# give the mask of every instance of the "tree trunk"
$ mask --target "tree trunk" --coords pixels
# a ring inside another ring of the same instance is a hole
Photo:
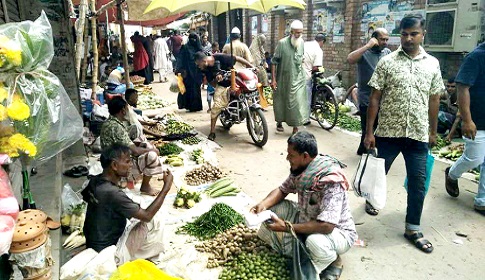
[[[92,94],[91,98],[96,100],[96,92],[98,80],[98,61],[97,28],[97,17],[92,15],[91,20],[92,39],[93,59],[92,80]],[[94,14],[95,13],[96,7],[96,0],[91,0],[91,10]]]
[[[85,21],[84,32],[84,56],[81,69],[81,84],[85,83],[86,78],[87,74],[87,66],[88,62],[89,46],[88,42],[89,34],[88,30],[89,28],[89,20],[87,20]]]
[[[84,38],[83,34],[85,30],[85,24],[87,5],[87,0],[81,0],[80,4],[79,5],[79,18],[76,22],[76,34],[75,61],[76,76],[79,81],[81,74],[80,76],[81,68],[81,63],[83,55],[85,52],[83,47],[86,42],[82,40]]]
[[[129,88],[130,84],[129,68],[127,55],[126,40],[124,24],[124,20],[123,13],[121,8],[122,0],[118,0],[117,5],[117,11],[118,19],[120,23],[121,43],[123,59],[123,65],[125,72],[124,76],[125,80],[126,88]]]

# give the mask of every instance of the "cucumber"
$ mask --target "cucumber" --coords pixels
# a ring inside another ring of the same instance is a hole
[[[209,194],[223,187],[225,187],[233,183],[234,182],[231,178],[225,177],[226,178],[222,178],[213,183],[212,185],[207,188],[205,192]]]
[[[221,196],[226,194],[227,193],[233,192],[238,189],[235,185],[231,184],[227,186],[214,191],[209,194],[211,198],[213,198]]]

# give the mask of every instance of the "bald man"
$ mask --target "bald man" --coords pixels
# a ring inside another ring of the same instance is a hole
[[[358,67],[358,99],[361,121],[361,128],[362,132],[361,141],[356,154],[361,155],[365,152],[365,148],[363,142],[366,130],[366,124],[367,110],[369,102],[369,97],[371,93],[371,89],[368,85],[369,80],[373,74],[377,64],[380,59],[391,52],[387,47],[387,43],[389,39],[389,35],[387,30],[383,28],[377,28],[372,34],[370,40],[362,47],[350,53],[347,58],[347,61],[351,64],[357,63]],[[377,121],[375,123],[377,126]]]

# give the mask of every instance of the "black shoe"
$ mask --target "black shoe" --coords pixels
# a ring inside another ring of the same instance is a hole
[[[445,170],[445,187],[448,194],[453,197],[458,197],[459,195],[459,191],[458,180],[455,180],[449,177],[449,171],[451,167],[447,167]]]
[[[309,120],[302,125],[307,126],[311,124],[311,121]]]
[[[209,140],[214,141],[216,137],[215,133],[210,133],[208,137]]]

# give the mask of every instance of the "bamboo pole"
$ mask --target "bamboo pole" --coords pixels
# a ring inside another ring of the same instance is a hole
[[[76,22],[76,62],[75,66],[76,72],[76,76],[78,80],[80,79],[81,65],[82,57],[85,52],[83,46],[87,42],[83,41],[83,34],[85,30],[85,24],[87,5],[87,0],[81,0],[79,6],[79,18]]]
[[[113,0],[100,7],[98,11],[96,11],[96,17],[98,17],[106,10],[117,3],[117,0]],[[124,2],[123,0],[121,3]]]
[[[98,58],[97,37],[97,17],[93,16],[91,19],[92,40],[93,58],[92,80],[92,94],[91,98],[96,100],[96,92],[98,80]],[[91,0],[91,12],[95,13],[96,7],[96,0]]]
[[[126,40],[124,24],[124,19],[121,7],[121,5],[123,2],[123,0],[118,0],[117,5],[117,16],[120,23],[121,44],[122,49],[123,61],[123,65],[125,72],[124,76],[125,80],[126,88],[129,88],[130,84],[129,68],[128,64],[127,51],[126,44]]]
[[[82,84],[85,83],[87,72],[87,68],[89,49],[88,39],[89,37],[89,20],[87,20],[85,21],[84,32],[84,56],[81,69],[81,82]]]

